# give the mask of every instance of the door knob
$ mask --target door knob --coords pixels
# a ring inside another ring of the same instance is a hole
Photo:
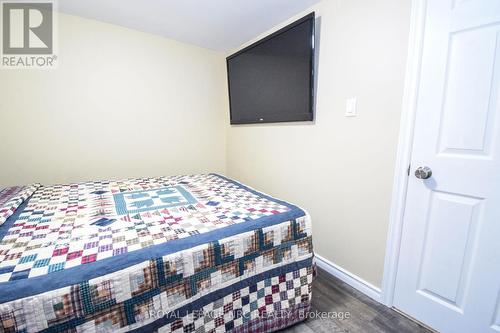
[[[432,171],[429,167],[425,166],[423,167],[418,167],[415,172],[415,176],[419,179],[427,179],[431,177],[432,175]]]

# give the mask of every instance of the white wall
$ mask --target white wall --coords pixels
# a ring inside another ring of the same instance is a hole
[[[319,72],[315,123],[227,126],[227,169],[228,175],[275,196],[286,199],[307,209],[312,216],[315,251],[322,256],[377,286],[381,285],[386,238],[403,89],[403,85],[410,17],[410,0],[326,0],[302,14],[315,10],[320,19]],[[346,97],[357,96],[359,117],[355,118],[344,118]]]
[[[58,68],[51,70],[0,70],[0,186],[33,182],[51,183],[98,179],[225,171],[225,98],[220,92],[225,83],[225,64],[222,54],[160,37],[112,25],[59,13]]]

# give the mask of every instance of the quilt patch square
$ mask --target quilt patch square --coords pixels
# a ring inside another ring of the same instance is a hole
[[[121,215],[128,214],[134,214],[142,212],[187,205],[196,203],[197,201],[190,193],[181,186],[174,186],[172,187],[166,187],[155,189],[139,191],[117,193],[113,195],[116,207],[117,214]]]
[[[95,317],[94,322],[94,327],[90,330],[97,332],[112,332],[125,326],[126,324],[125,313],[121,307],[115,307],[108,311],[103,312]]]
[[[19,314],[20,315],[22,316],[22,312],[18,310],[18,311],[13,310],[15,311],[10,311],[0,314],[0,327],[2,332],[17,332],[20,327],[18,326],[20,319],[25,319],[23,318],[19,318]]]
[[[106,280],[99,283],[90,285],[89,292],[90,290],[90,296],[93,304],[100,304],[105,302],[114,299],[114,294],[111,281]]]
[[[29,273],[29,270],[24,270],[20,271],[16,271],[11,274],[10,281],[23,279],[28,277]]]
[[[53,325],[58,324],[76,317],[77,316],[82,314],[76,301],[78,298],[73,297],[74,292],[72,293],[65,293],[60,295],[56,295],[46,303],[44,305],[44,310],[54,315],[48,320],[48,324]]]

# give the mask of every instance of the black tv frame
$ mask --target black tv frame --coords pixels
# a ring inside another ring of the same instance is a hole
[[[315,12],[311,12],[311,13],[278,30],[275,32],[248,46],[227,57],[226,60],[226,65],[228,85],[230,116],[230,125],[245,124],[276,123],[283,122],[289,122],[314,121],[314,94],[315,74],[314,70],[315,66]],[[311,72],[309,103],[309,112],[302,114],[296,119],[287,120],[273,119],[273,117],[263,119],[241,120],[233,120],[231,104],[230,79],[229,72],[229,65],[228,61],[237,56],[275,37],[308,20],[310,20],[312,35],[310,62],[310,74]]]

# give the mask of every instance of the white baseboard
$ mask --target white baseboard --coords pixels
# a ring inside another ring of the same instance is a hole
[[[381,293],[381,289],[364,280],[358,276],[348,271],[317,254],[315,254],[316,264],[321,268],[330,274],[338,278],[369,297],[378,302],[382,303]]]

